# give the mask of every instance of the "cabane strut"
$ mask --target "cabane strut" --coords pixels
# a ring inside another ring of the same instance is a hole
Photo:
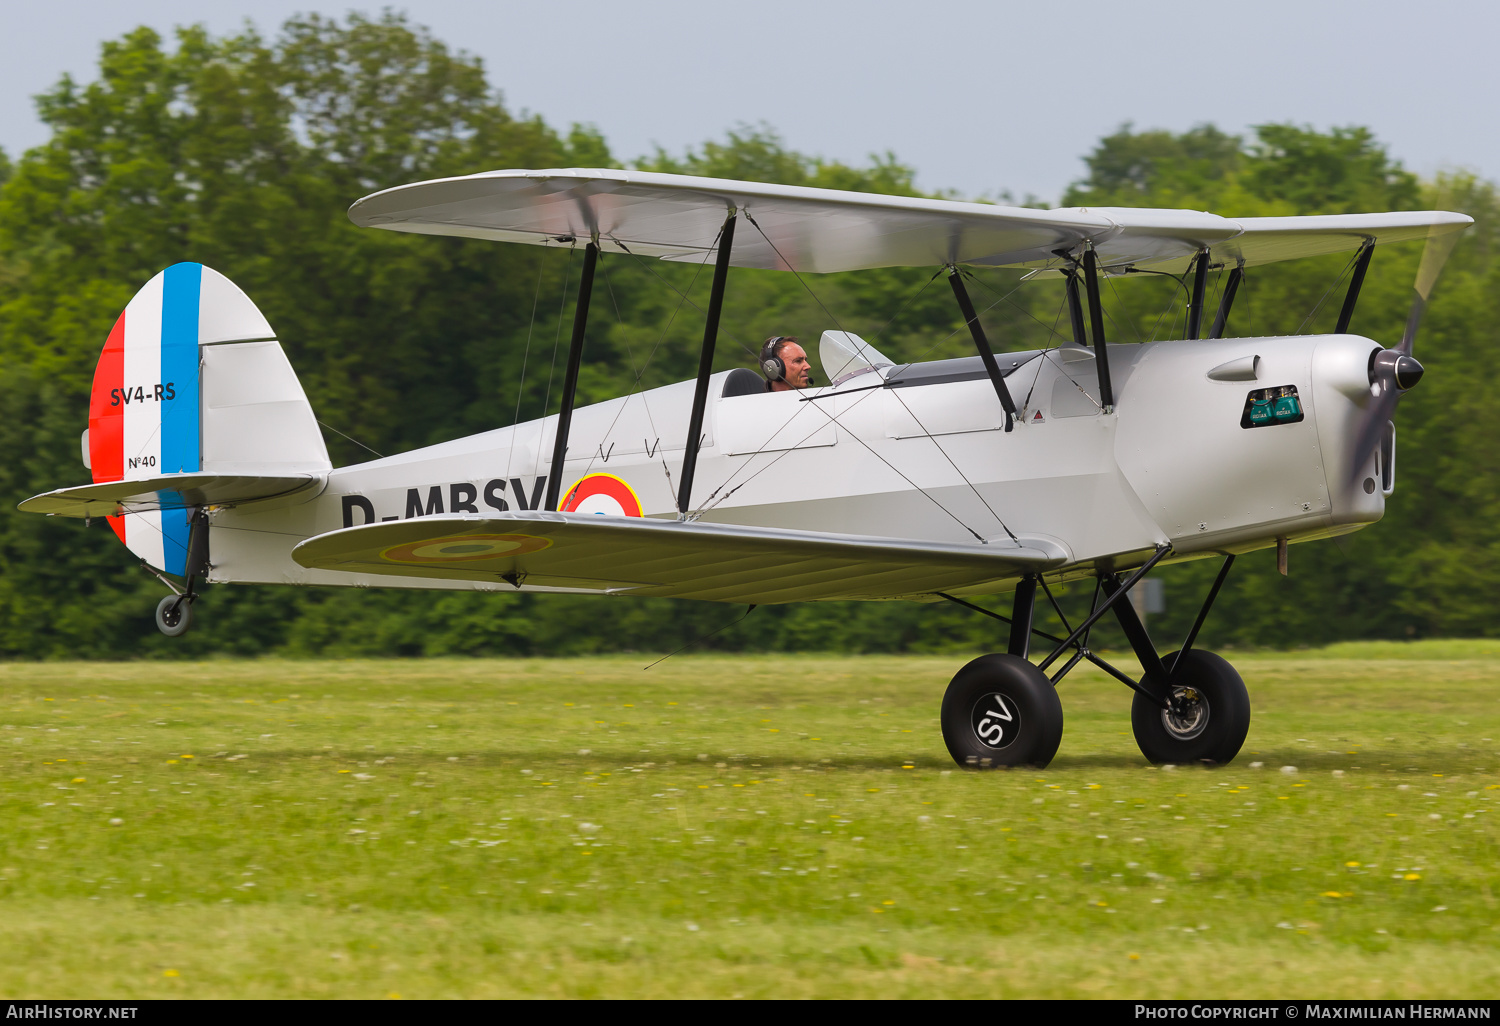
[[[1241,261],[1231,270],[1226,282],[1209,335],[1210,340],[1222,338],[1227,325],[1228,318],[1239,287],[1244,277],[1243,261]]]
[[[1363,246],[1356,261],[1349,286],[1335,329],[1335,334],[1344,334],[1348,332],[1353,313],[1374,251],[1374,240],[1369,240]]]
[[[1114,400],[1105,333],[1096,254],[1091,243],[1085,245],[1082,261],[1092,334],[1092,342],[1096,357],[1095,362],[1099,381],[1101,406],[1106,415],[1114,412]]]
[[[1205,298],[1209,253],[1208,249],[1201,249],[1194,260],[1195,270],[1187,323],[1186,338],[1196,340],[1200,337],[1202,314]]]
[[[1005,431],[1012,432],[1017,414],[1017,410],[962,279],[961,273],[956,266],[949,266],[949,281],[976,348],[988,376],[1006,414]]]

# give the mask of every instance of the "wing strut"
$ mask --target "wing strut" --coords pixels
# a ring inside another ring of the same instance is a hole
[[[679,514],[684,518],[690,508],[691,493],[700,443],[708,389],[730,259],[736,221],[736,211],[731,210],[721,229],[709,303],[706,314],[704,334],[686,443],[678,499]]]
[[[561,481],[575,400],[585,331],[587,323],[593,278],[599,253],[599,246],[591,241],[585,248],[585,254],[575,310],[575,314],[551,465],[543,508],[555,512],[559,506]]]
[[[1078,286],[1077,271],[1070,268],[1063,272],[1066,277],[1066,295],[1069,312],[1073,341],[1080,346],[1088,346],[1088,338]]]
[[[1114,399],[1106,343],[1096,254],[1092,244],[1087,244],[1082,259],[1092,333],[1092,342],[1095,353],[1100,392],[1100,401],[1105,414],[1114,413]]]
[[[1006,414],[1005,431],[1012,432],[1017,414],[1016,408],[961,277],[960,271],[955,267],[950,267],[949,280],[983,365]]]
[[[1244,271],[1243,262],[1240,262],[1230,273],[1225,285],[1215,317],[1209,333],[1209,339],[1218,339],[1223,337],[1229,315],[1239,287],[1244,277]]]
[[[1335,329],[1335,334],[1344,334],[1348,332],[1351,320],[1374,249],[1374,239],[1365,243],[1358,257]]]
[[[1197,255],[1195,262],[1195,270],[1185,338],[1195,340],[1200,337],[1202,316],[1205,298],[1207,272],[1209,261],[1209,251],[1203,248]]]

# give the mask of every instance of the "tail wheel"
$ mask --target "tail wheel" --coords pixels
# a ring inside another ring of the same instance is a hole
[[[1250,719],[1250,701],[1243,679],[1225,659],[1208,651],[1191,650],[1178,661],[1175,653],[1162,660],[1171,670],[1172,709],[1166,711],[1137,691],[1132,708],[1132,725],[1138,745],[1147,759],[1155,764],[1228,763],[1238,754],[1247,736]]]
[[[941,715],[942,732],[950,754],[960,766],[978,769],[1020,765],[1047,766],[1060,745],[1063,723],[1061,703],[1050,680],[1030,662],[1015,655],[993,654],[979,657],[962,668],[951,681],[943,699]]]
[[[186,633],[192,623],[192,602],[189,596],[166,596],[158,604],[155,615],[156,624],[161,633],[168,637],[178,637]]]

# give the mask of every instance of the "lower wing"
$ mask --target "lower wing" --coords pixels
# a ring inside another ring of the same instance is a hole
[[[694,522],[542,512],[482,516],[440,516],[358,526],[314,536],[295,547],[291,557],[303,567],[369,574],[490,581],[593,589],[602,592],[763,604],[816,600],[901,598],[1003,582],[1066,563],[1062,551],[1010,542],[954,544]]]

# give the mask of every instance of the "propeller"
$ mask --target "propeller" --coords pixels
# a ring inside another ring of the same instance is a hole
[[[1413,344],[1433,287],[1459,236],[1458,232],[1449,231],[1442,234],[1432,234],[1427,240],[1413,287],[1414,295],[1402,339],[1395,348],[1378,350],[1371,354],[1368,372],[1373,400],[1359,424],[1349,472],[1350,483],[1357,479],[1380,441],[1403,395],[1420,381],[1424,373],[1423,365],[1412,355]]]

